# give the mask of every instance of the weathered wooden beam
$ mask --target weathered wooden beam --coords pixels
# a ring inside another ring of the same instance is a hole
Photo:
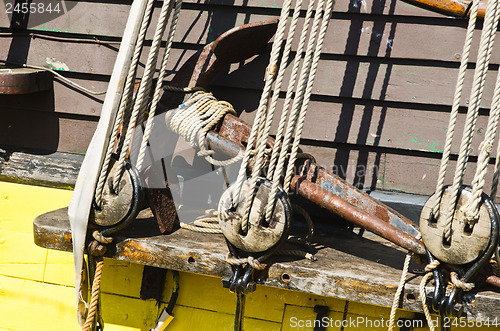
[[[0,180],[27,184],[53,187],[70,188],[74,186],[83,157],[83,155],[57,152],[47,153],[39,152],[29,152],[12,151],[0,148]]]
[[[273,258],[267,271],[267,276],[260,279],[261,283],[268,286],[283,288],[377,305],[390,306],[399,281],[405,253],[390,243],[370,234],[361,237],[339,229],[332,228],[328,234],[317,234],[312,241],[312,245],[318,249],[316,262],[295,258],[277,256]],[[222,235],[212,235],[193,232],[186,230],[179,230],[169,235],[161,235],[151,214],[141,213],[131,228],[119,234],[105,256],[111,258],[163,268],[167,268],[220,277],[230,274],[230,267],[225,261],[227,250]],[[66,209],[61,209],[36,217],[34,224],[34,238],[37,245],[47,248],[67,251],[71,251],[71,235]],[[467,317],[478,321],[491,320],[500,315],[500,293],[482,290],[470,295],[471,303],[466,306]],[[418,266],[412,265],[403,300],[403,309],[422,311],[422,306],[418,299],[418,287],[421,277],[412,272]]]

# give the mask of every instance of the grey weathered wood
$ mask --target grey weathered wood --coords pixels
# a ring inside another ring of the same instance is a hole
[[[345,299],[370,304],[390,306],[399,281],[405,253],[388,243],[370,235],[360,237],[330,226],[328,235],[319,233],[312,241],[321,248],[316,255],[319,261],[313,262],[302,259],[286,257],[274,257],[270,264],[266,278],[261,282],[265,285]],[[229,266],[225,261],[227,250],[221,235],[209,235],[183,230],[179,230],[169,235],[160,235],[155,222],[146,211],[137,219],[132,227],[117,237],[113,249],[109,249],[106,256],[120,260],[220,277],[231,274]],[[71,250],[71,236],[66,209],[64,208],[37,217],[34,224],[35,243],[43,247],[67,251]],[[468,317],[481,321],[487,318],[493,319],[500,314],[500,294],[483,290],[475,296],[474,305],[467,305]],[[418,297],[418,284],[421,278],[411,272],[417,265],[411,265],[409,277],[413,277],[406,286],[402,308],[421,312],[421,303],[413,298]],[[283,283],[281,279],[285,273],[289,276],[291,282]]]
[[[55,187],[63,187],[68,188],[74,186],[83,157],[82,155],[63,153],[58,152],[47,154],[39,153],[39,154],[15,151],[3,150],[0,149],[0,180]]]

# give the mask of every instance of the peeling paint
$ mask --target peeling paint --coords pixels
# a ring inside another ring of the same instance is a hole
[[[427,142],[420,142],[416,139],[418,138],[411,138],[410,141],[419,145],[420,146],[425,147],[425,149],[431,151],[431,152],[442,153],[443,151],[443,145],[438,143],[441,142],[437,140],[435,141],[428,140]]]
[[[54,58],[48,58],[47,56],[46,61],[46,62],[52,69],[60,71],[70,71],[69,67],[64,63],[60,61],[58,61]]]

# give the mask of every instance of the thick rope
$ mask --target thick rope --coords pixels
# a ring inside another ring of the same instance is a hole
[[[472,195],[466,215],[466,219],[471,223],[475,223],[478,218],[480,205],[482,200],[481,196],[484,190],[485,180],[486,182],[487,169],[494,143],[500,117],[500,72],[499,70],[497,77],[493,99],[487,128],[484,139],[480,147],[480,153],[478,157],[477,167],[472,186]]]
[[[291,23],[286,40],[284,53],[280,63],[278,75],[274,84],[273,94],[270,106],[265,117],[265,125],[259,128],[259,136],[256,148],[257,154],[255,158],[254,167],[250,181],[250,189],[246,194],[242,216],[242,229],[245,233],[248,229],[248,224],[252,200],[255,190],[255,185],[260,174],[263,165],[262,158],[263,158],[269,133],[273,120],[276,107],[280,92],[285,71],[288,61],[298,19],[300,11],[302,5],[302,1],[298,1],[295,6]],[[293,91],[296,77],[306,38],[313,12],[315,0],[311,0],[309,4],[306,14],[299,44],[294,61],[294,66],[287,90]],[[284,125],[285,120],[288,114],[288,104],[285,104],[286,108],[283,108],[280,122],[280,126]],[[276,140],[274,145],[273,150],[280,150],[281,145],[279,140]],[[267,177],[271,178],[269,172]]]
[[[100,284],[103,266],[104,262],[103,262],[102,258],[96,263],[96,269],[92,286],[91,294],[91,298],[88,312],[87,317],[85,323],[82,328],[82,331],[89,331],[93,323],[96,312],[99,299],[99,294]]]
[[[238,258],[233,256],[232,257],[230,253],[226,256],[226,262],[232,265],[240,265],[247,264],[247,263],[252,266],[252,268],[259,270],[264,270],[267,265],[260,262],[256,259],[251,256],[250,256],[246,258]]]
[[[419,289],[420,299],[422,303],[422,306],[427,323],[429,327],[430,331],[435,331],[435,327],[430,313],[429,308],[426,303],[426,292],[425,287],[427,283],[431,278],[432,276],[432,272],[427,272],[423,277],[420,284]]]
[[[490,1],[486,11],[486,15],[482,32],[476,68],[474,74],[474,79],[473,86],[469,100],[470,100],[467,116],[454,178],[450,191],[450,202],[447,207],[446,218],[444,224],[444,236],[446,240],[451,241],[452,225],[454,214],[455,205],[457,200],[459,187],[462,182],[469,154],[472,137],[478,115],[483,90],[491,53],[499,18],[498,1]]]
[[[393,331],[396,320],[396,315],[400,300],[407,278],[407,276],[412,255],[411,253],[407,253],[405,259],[403,267],[400,281],[396,292],[393,301],[390,314],[390,320],[388,330]]]
[[[198,156],[203,157],[210,163],[217,166],[226,166],[234,163],[240,160],[244,154],[240,154],[228,160],[216,160],[211,156],[214,152],[208,149],[206,142],[206,136],[211,129],[219,123],[226,114],[237,114],[231,104],[225,101],[219,101],[210,93],[199,91],[193,94],[187,101],[176,110],[174,110],[169,118],[167,125],[172,131],[180,135],[194,148],[199,149]]]
[[[272,216],[274,201],[278,190],[278,186],[285,162],[285,152],[288,152],[288,147],[292,139],[293,133],[293,141],[284,180],[283,187],[286,193],[290,191],[290,182],[295,170],[294,168],[305,118],[319,61],[324,40],[333,8],[333,0],[327,0],[324,8],[324,1],[320,0],[317,6],[311,33],[313,37],[309,41],[301,71],[297,91],[298,96],[294,100],[291,112],[292,116],[289,122],[282,144],[283,145],[273,177],[271,190],[266,208],[266,217],[268,220]],[[319,26],[321,21],[321,28]]]
[[[243,183],[246,177],[246,173],[250,158],[252,155],[252,149],[258,137],[258,132],[265,113],[266,113],[268,100],[274,79],[278,59],[282,44],[288,17],[291,6],[291,0],[285,0],[283,4],[277,29],[272,47],[269,65],[266,71],[265,80],[265,85],[260,100],[253,126],[247,143],[247,147],[244,154],[236,182],[236,193],[233,197],[233,203],[240,201],[240,196]],[[255,188],[255,183],[252,183],[251,188]],[[248,222],[248,220],[243,221]]]
[[[162,40],[167,24],[168,18],[172,8],[171,4],[172,0],[164,0],[160,13],[155,33],[141,81],[139,87],[125,137],[119,159],[117,167],[113,176],[113,188],[117,189],[125,168],[125,163],[133,135],[136,125],[140,120],[141,115],[145,110],[147,103],[144,98],[149,94],[152,83],[153,75],[156,69],[156,64]]]
[[[473,283],[468,283],[463,281],[459,279],[458,274],[455,272],[451,272],[450,275],[450,279],[453,285],[465,291],[469,291],[473,289],[475,286],[475,284]]]
[[[161,67],[156,84],[153,98],[152,99],[147,121],[141,143],[139,154],[137,159],[136,168],[140,171],[142,170],[142,166],[144,159],[150,134],[153,128],[153,123],[159,101],[160,101],[163,84],[163,79],[166,75],[167,71],[168,60],[170,53],[181,7],[182,3],[182,0],[177,0],[175,4],[175,8],[170,27],[168,35],[168,38]]]
[[[106,177],[109,171],[109,165],[114,147],[114,143],[118,136],[119,129],[123,119],[126,109],[130,107],[130,101],[132,98],[135,76],[136,76],[136,71],[149,22],[153,9],[154,0],[149,0],[145,12],[141,25],[128,74],[126,80],[124,93],[119,105],[119,109],[116,116],[111,136],[101,170],[99,176],[96,188],[95,199],[98,206],[102,206],[102,195]],[[122,134],[125,134],[125,127],[123,127]]]
[[[212,216],[210,217],[204,218],[197,220],[190,224],[184,223],[185,222],[180,222],[180,227],[187,230],[204,233],[219,234],[223,233],[218,224],[218,220],[217,216]]]
[[[469,20],[464,44],[459,72],[455,90],[454,98],[449,121],[445,144],[443,151],[436,189],[437,196],[432,210],[431,217],[439,218],[441,199],[441,193],[444,187],[445,179],[448,165],[451,153],[451,147],[455,130],[462,93],[464,83],[468,65],[471,46],[477,19],[477,13],[480,0],[474,0],[471,7]]]

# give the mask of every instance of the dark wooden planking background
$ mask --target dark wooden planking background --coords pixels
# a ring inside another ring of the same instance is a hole
[[[364,188],[394,190],[429,195],[433,192],[442,151],[467,22],[427,11],[399,1],[338,0],[332,16],[304,131],[303,148],[314,154],[322,165]],[[5,11],[0,11],[0,59],[35,65],[60,67],[63,75],[94,91],[105,90],[111,73],[131,1],[79,1],[68,13],[53,20],[13,34]],[[83,154],[91,138],[102,106],[103,96],[91,96],[76,90],[56,79],[54,90],[26,97],[0,95],[0,145]],[[228,29],[240,24],[278,17],[282,1],[264,0],[226,0],[200,1],[186,0],[183,7],[171,57],[168,80],[192,53]],[[265,53],[249,61],[230,66],[213,81],[212,89],[218,98],[230,101],[246,120],[252,121],[263,84],[262,79],[269,55]],[[477,155],[477,147],[484,133],[492,94],[494,78],[491,73],[487,84],[472,155]],[[494,52],[492,56],[492,68],[496,69],[500,60],[500,53]],[[459,121],[463,122],[466,111],[462,108]],[[457,141],[452,147],[455,154],[459,145]],[[472,64],[467,77],[473,77]],[[478,37],[472,47],[477,50]],[[162,5],[158,0],[155,11]]]

